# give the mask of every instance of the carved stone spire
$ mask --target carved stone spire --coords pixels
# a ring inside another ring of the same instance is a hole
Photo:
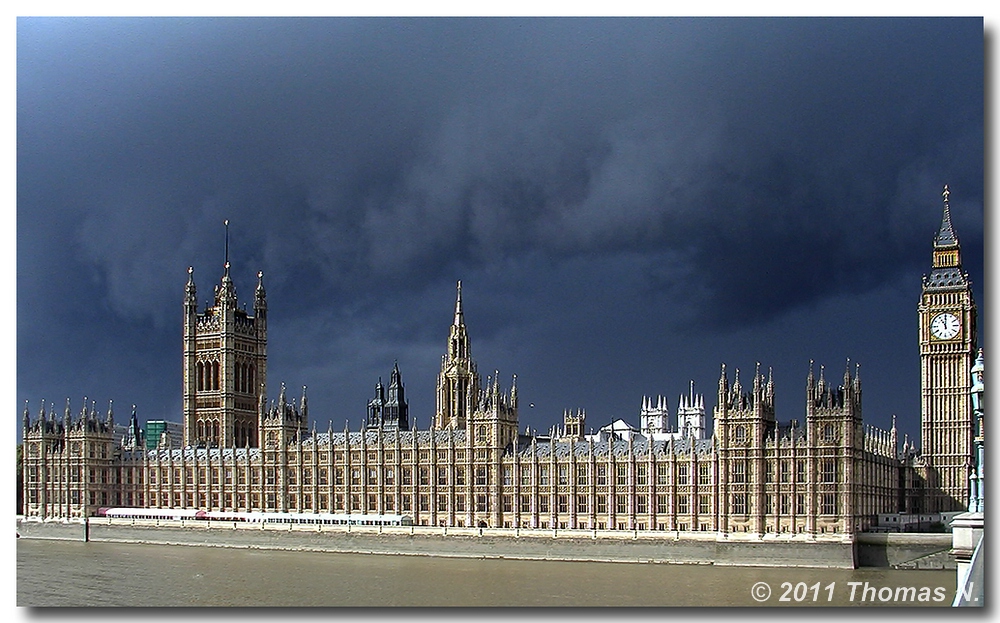
[[[897,452],[898,444],[898,434],[896,426],[896,416],[894,413],[892,416],[892,426],[890,430],[890,442],[892,449],[893,456],[895,456]]]
[[[461,283],[460,279],[457,283],[457,293],[455,313],[453,325],[456,326],[460,326],[464,325],[464,317],[462,305],[462,294]]]
[[[254,307],[259,316],[259,311],[266,310],[267,306],[266,301],[266,292],[262,282],[263,272],[259,271],[257,275],[258,277],[258,283],[255,292],[255,302]]]
[[[196,313],[197,309],[197,299],[196,288],[193,276],[193,266],[189,266],[188,271],[189,277],[185,289],[185,308],[188,313]]]
[[[728,394],[729,392],[729,385],[727,375],[725,362],[721,366],[721,370],[718,387],[717,405],[721,408],[727,407],[730,403]]]

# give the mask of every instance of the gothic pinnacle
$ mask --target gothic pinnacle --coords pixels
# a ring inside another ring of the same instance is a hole
[[[464,325],[464,318],[462,302],[462,292],[461,279],[457,283],[457,293],[455,315],[453,324],[456,326]]]

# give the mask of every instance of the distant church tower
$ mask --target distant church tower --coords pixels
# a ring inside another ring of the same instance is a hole
[[[226,221],[226,258],[221,284],[215,288],[214,302],[199,313],[193,269],[189,267],[184,306],[183,388],[184,432],[185,445],[213,447],[258,447],[258,403],[266,388],[266,353],[267,337],[266,314],[266,295],[259,272],[252,316],[238,307],[236,290],[229,273],[228,242],[228,221]]]
[[[944,208],[942,221],[933,245],[933,266],[931,272],[923,277],[922,295],[918,308],[921,369],[921,450],[928,467],[928,512],[963,510],[967,505],[967,481],[972,455],[972,418],[970,400],[971,370],[977,347],[977,313],[969,277],[962,269],[959,242],[951,223],[948,186],[944,186]]]
[[[688,396],[681,395],[678,400],[678,428],[681,438],[704,439],[706,419],[704,399],[703,395],[693,393],[694,381],[690,382],[690,390]]]
[[[442,365],[437,384],[437,402],[434,429],[454,428],[465,428],[469,415],[478,404],[481,380],[471,355],[470,346],[465,324],[462,303],[461,280],[457,285],[457,296],[454,320],[450,330],[447,352],[442,357]]]
[[[664,435],[670,433],[669,418],[669,411],[666,397],[660,395],[655,401],[650,397],[644,396],[640,413],[640,431],[645,435],[654,435],[652,434]]]

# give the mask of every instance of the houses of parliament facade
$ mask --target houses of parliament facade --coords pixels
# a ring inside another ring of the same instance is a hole
[[[111,406],[104,414],[87,401],[74,416],[69,400],[60,416],[53,405],[23,414],[24,515],[29,518],[82,518],[110,506],[223,510],[407,515],[415,525],[780,534],[851,534],[871,528],[879,513],[961,511],[968,501],[967,477],[972,450],[971,369],[977,351],[976,308],[952,223],[946,186],[942,222],[933,243],[931,272],[924,276],[918,312],[921,371],[921,449],[900,443],[895,426],[885,431],[862,423],[862,383],[856,367],[832,374],[811,364],[805,379],[804,422],[776,419],[773,380],[759,368],[744,377],[721,366],[711,436],[688,422],[704,421],[704,396],[681,396],[677,430],[668,425],[665,402],[644,402],[640,431],[585,435],[586,413],[566,411],[562,425],[544,436],[519,430],[516,376],[503,388],[498,374],[482,379],[473,356],[463,310],[461,282],[436,387],[436,411],[429,429],[413,428],[398,365],[392,368],[388,389],[378,380],[362,429],[318,432],[310,422],[306,390],[291,398],[282,383],[276,399],[267,400],[267,298],[260,272],[251,313],[240,307],[227,263],[212,304],[199,311],[192,269],[185,289],[183,349],[183,444],[163,440],[147,450],[134,408],[127,426],[116,425]]]

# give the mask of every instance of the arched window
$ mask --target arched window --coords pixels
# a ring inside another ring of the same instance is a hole
[[[216,361],[212,364],[213,371],[212,390],[218,390],[220,385],[219,370],[219,363],[220,362]]]
[[[205,438],[205,431],[204,422],[200,421],[197,424],[197,437],[198,437],[197,441],[203,441]]]
[[[204,364],[201,362],[197,362],[196,385],[198,391],[204,390]]]
[[[835,438],[835,430],[833,424],[829,423],[824,425],[822,434],[823,440],[828,441],[833,441]]]
[[[255,393],[255,366],[250,363],[248,373],[248,393]]]

